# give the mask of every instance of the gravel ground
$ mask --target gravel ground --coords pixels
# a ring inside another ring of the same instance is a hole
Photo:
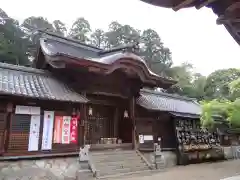
[[[151,176],[129,178],[126,180],[150,180],[148,179],[155,180],[206,180],[220,180],[220,179],[233,176],[240,175],[240,160],[234,160],[230,161],[219,162],[209,163],[197,164],[185,166],[179,166],[168,170],[168,171],[155,174]]]

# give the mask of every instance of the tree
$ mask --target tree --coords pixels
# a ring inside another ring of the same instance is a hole
[[[41,36],[41,34],[37,31],[40,30],[50,32],[54,32],[54,28],[53,26],[46,18],[42,17],[36,17],[33,16],[26,18],[21,25],[21,27],[24,31],[25,33],[25,37],[28,38],[29,44],[28,53],[31,58],[33,58],[36,56],[37,50],[37,45]]]
[[[206,82],[205,89],[206,95],[208,99],[213,99],[217,98],[222,99],[220,98],[225,98],[229,99],[230,98],[229,93],[229,83],[239,78],[240,76],[240,71],[239,69],[231,68],[229,69],[223,69],[215,71],[208,76]]]
[[[85,43],[89,43],[90,40],[88,36],[91,31],[90,23],[85,19],[83,18],[78,18],[73,24],[69,34],[70,37],[78,40],[81,42]]]
[[[202,110],[201,119],[202,125],[205,127],[211,128],[214,124],[214,116],[220,116],[225,119],[229,119],[229,115],[230,117],[231,115],[232,102],[225,100],[215,100],[217,99],[210,101],[205,101],[201,102],[202,106]]]
[[[55,33],[61,35],[61,36],[65,36],[67,32],[67,29],[64,23],[59,20],[55,20],[54,22],[53,20],[53,25],[54,31]]]
[[[141,42],[140,46],[141,48],[141,55],[146,62],[150,69],[154,71],[156,73],[161,75],[165,75],[165,71],[172,65],[172,62],[171,53],[169,49],[164,47],[160,37],[159,36],[157,32],[151,29],[146,29],[141,35]]]
[[[37,17],[31,16],[24,20],[21,26],[25,28],[28,32],[30,32],[34,30],[42,30],[52,32],[54,32],[54,28],[52,24],[45,18],[41,17]]]
[[[27,48],[28,42],[24,37],[24,33],[21,29],[19,25],[18,21],[15,20],[11,18],[1,9],[0,10],[0,21],[1,19],[0,28],[0,61],[12,64],[16,64],[27,65],[29,64],[29,61],[27,52]]]
[[[114,21],[110,23],[108,31],[105,33],[107,42],[107,47],[105,47],[109,49],[111,48],[119,46],[123,44],[122,39],[123,39],[122,34],[123,34],[122,31],[122,25],[116,21]]]
[[[108,31],[106,33],[107,44],[107,48],[111,48],[123,45],[130,44],[136,44],[140,42],[140,31],[134,28],[129,25],[123,25],[116,21],[112,21],[114,22],[110,23]]]
[[[91,35],[91,44],[99,48],[103,48],[103,50],[106,46],[106,38],[105,33],[104,31],[100,29],[96,29]]]

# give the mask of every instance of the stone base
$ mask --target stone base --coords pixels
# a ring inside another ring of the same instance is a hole
[[[224,151],[224,155],[225,159],[240,159],[240,146],[236,146],[238,145],[234,146],[223,147]]]
[[[171,151],[163,151],[162,153],[161,151],[162,157],[159,156],[156,160],[157,164],[158,167],[159,165],[159,168],[168,168],[173,167],[177,165],[177,157],[176,153],[175,153]],[[152,164],[156,164],[155,163],[154,153],[152,152],[142,152],[142,153],[147,160]],[[164,166],[163,164],[164,162]]]
[[[229,145],[229,147],[223,147],[224,151],[224,155],[225,159],[233,159],[233,156],[232,149]]]
[[[23,180],[28,179],[35,180],[41,180],[41,179],[45,180],[49,179],[54,180],[75,180],[76,178],[77,173],[80,168],[80,163],[79,165],[78,157],[70,157],[68,158],[57,158],[53,159],[31,160],[10,161],[6,162],[0,162],[0,180],[17,180],[15,179]]]
[[[177,165],[177,156],[175,152],[169,151],[166,151],[162,152],[163,156],[165,159],[166,167],[173,167]]]

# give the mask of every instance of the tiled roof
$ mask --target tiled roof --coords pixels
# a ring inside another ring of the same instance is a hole
[[[7,95],[20,96],[39,99],[46,100],[52,100],[70,102],[86,103],[88,101],[86,98],[71,90],[63,83],[54,78],[49,72],[32,68],[25,67],[13,65],[2,63],[0,63],[0,95]]]
[[[145,80],[141,79],[144,83],[149,84],[156,84],[168,87],[176,83],[177,82],[169,77],[163,77],[151,71],[145,61],[139,56],[131,52],[126,51],[122,50],[127,47],[117,48],[107,51],[87,45],[71,39],[63,37],[50,33],[45,32],[40,40],[40,45],[41,49],[40,50],[47,58],[47,62],[54,67],[59,59],[59,57],[65,57],[65,63],[73,62],[78,63],[83,62],[84,66],[87,63],[94,65],[97,65],[105,68],[104,73],[110,73],[118,68],[121,68],[121,65],[127,64],[130,69],[131,66],[131,70],[137,71],[136,75],[140,71],[145,75],[141,75],[140,78],[144,76]],[[37,68],[42,68],[37,65],[38,64],[38,59],[35,63]]]
[[[176,95],[169,94],[161,92],[157,92],[149,90],[141,90],[141,95],[137,100],[137,104],[149,110],[165,111],[172,112],[188,114],[193,114],[200,115],[201,113],[201,107],[195,100],[188,98]]]

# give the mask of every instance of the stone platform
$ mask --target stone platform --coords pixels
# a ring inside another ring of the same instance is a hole
[[[79,164],[78,157],[70,157],[66,158],[56,158],[52,159],[30,160],[22,160],[16,161],[0,162],[0,180],[54,180],[75,180],[77,175],[76,176],[77,172],[81,168]]]

